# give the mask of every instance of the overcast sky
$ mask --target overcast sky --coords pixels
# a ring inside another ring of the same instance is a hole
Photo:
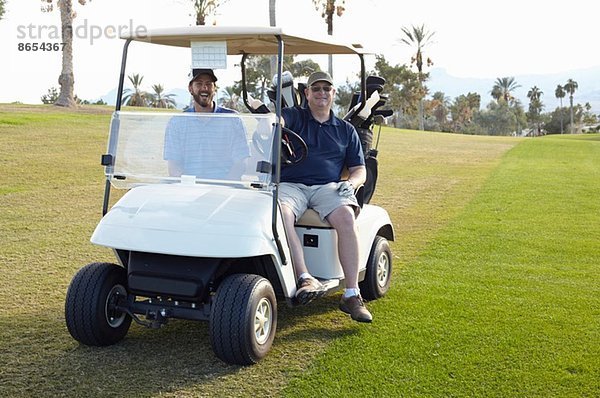
[[[402,36],[401,27],[424,24],[428,30],[434,32],[433,41],[425,50],[425,55],[431,57],[437,67],[446,69],[453,76],[491,78],[524,74],[544,74],[600,66],[600,53],[597,49],[597,7],[587,0],[506,0],[497,2],[476,0],[433,0],[420,2],[392,0],[346,0],[346,11],[343,16],[334,18],[334,33],[352,42],[359,42],[385,56],[393,64],[409,63],[413,50],[398,41]],[[116,87],[123,41],[114,37],[109,27],[129,26],[149,28],[193,25],[191,0],[93,0],[83,7],[73,0],[77,12],[74,57],[76,93],[82,99],[96,99]],[[40,13],[40,0],[7,0],[5,18],[0,23],[0,49],[3,55],[0,78],[0,102],[40,103],[40,96],[57,83],[61,63],[60,52],[36,52],[18,51],[19,43],[60,42],[52,36],[61,29],[59,12]],[[166,89],[185,88],[190,59],[187,54],[152,55],[144,51],[133,54],[127,71],[143,73],[147,87],[160,82]],[[279,26],[312,33],[326,33],[326,25],[314,8],[311,0],[277,0],[277,22]],[[216,20],[218,25],[268,26],[268,0],[230,0],[220,7]],[[343,59],[334,64],[335,79],[342,82],[351,71]],[[92,38],[99,30],[103,30],[102,37]],[[228,82],[224,72],[223,84]],[[147,69],[150,64],[157,67]]]

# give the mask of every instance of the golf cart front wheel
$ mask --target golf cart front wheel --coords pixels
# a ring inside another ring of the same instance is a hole
[[[250,365],[256,363],[266,355],[270,348],[274,339],[277,321],[277,305],[274,291],[270,282],[261,276],[249,274],[236,274],[227,277],[219,286],[215,295],[211,311],[209,326],[211,345],[217,357],[228,363],[242,365]]]
[[[72,337],[83,344],[91,346],[105,346],[115,344],[124,338],[131,324],[131,317],[125,313],[118,310],[118,305],[126,303],[127,299],[127,292],[126,288],[127,274],[124,268],[115,264],[107,263],[91,263],[80,269],[74,277],[68,289],[65,302],[65,319],[68,330]]]
[[[359,285],[362,297],[368,300],[373,300],[383,297],[389,289],[391,280],[392,266],[392,262],[391,251],[387,239],[381,236],[376,236],[373,243],[369,257],[367,262],[365,278]]]

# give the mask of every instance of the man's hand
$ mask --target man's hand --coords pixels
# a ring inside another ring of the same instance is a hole
[[[355,190],[353,184],[349,181],[341,181],[338,186],[338,193],[340,196],[349,197],[353,196]]]
[[[256,99],[251,99],[250,104],[252,113],[265,114],[271,113],[270,112],[270,111],[266,105],[261,101]]]

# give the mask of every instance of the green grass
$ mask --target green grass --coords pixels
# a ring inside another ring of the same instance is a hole
[[[354,335],[335,341],[314,363],[309,372],[291,382],[286,389],[287,396],[332,396],[343,390],[354,396],[392,397],[401,396],[591,397],[600,395],[600,138],[596,137],[550,137],[525,141],[509,152],[476,196],[403,271],[392,292],[387,298],[371,305],[376,317],[376,327],[360,327]],[[353,392],[359,384],[361,393]]]
[[[103,349],[80,346],[69,335],[64,324],[63,307],[67,286],[77,269],[91,261],[114,261],[110,250],[90,245],[89,238],[100,217],[104,179],[98,159],[105,149],[110,109],[89,107],[71,113],[52,107],[0,105],[0,326],[0,395],[13,397],[80,396],[194,397],[203,396],[382,396],[598,396],[600,392],[599,246],[600,136],[535,138],[531,140],[425,133],[384,129],[380,146],[380,180],[374,201],[388,209],[394,223],[397,239],[393,244],[395,272],[390,295],[369,305],[376,319],[370,326],[355,323],[336,309],[339,296],[328,297],[308,307],[291,309],[281,305],[278,332],[271,353],[256,366],[242,368],[221,363],[211,354],[206,323],[173,321],[160,330],[148,330],[134,324],[124,342]]]

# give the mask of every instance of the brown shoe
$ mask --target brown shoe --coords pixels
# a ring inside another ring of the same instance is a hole
[[[357,295],[346,298],[342,296],[339,306],[340,310],[348,314],[350,314],[352,319],[359,322],[365,322],[369,323],[372,322],[372,316],[364,304],[361,296]]]
[[[325,288],[318,280],[313,277],[308,277],[306,278],[300,278],[297,283],[298,287],[296,294],[296,298],[300,304],[304,305],[309,303],[315,299],[323,296],[326,292]]]

